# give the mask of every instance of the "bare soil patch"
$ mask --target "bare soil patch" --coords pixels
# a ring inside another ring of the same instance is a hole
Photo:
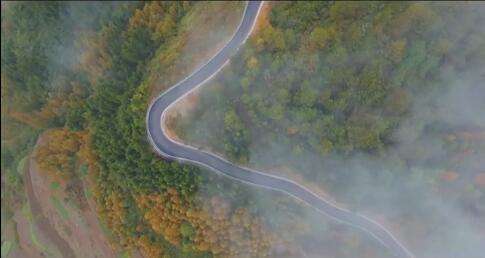
[[[46,236],[58,249],[61,253],[63,257],[75,257],[73,251],[66,241],[61,237],[46,217],[43,212],[41,207],[42,205],[37,198],[34,192],[31,174],[30,164],[26,165],[24,180],[26,190],[30,205],[31,213],[35,215],[33,219],[41,232],[46,235]],[[33,160],[30,158],[29,163]]]
[[[47,174],[40,171],[39,167],[34,158],[30,158],[30,171],[33,193],[40,207],[35,211],[45,217],[46,223],[50,225],[49,234],[56,234],[55,238],[59,238],[56,243],[61,245],[67,257],[116,257],[116,254],[109,244],[109,240],[102,230],[97,217],[94,201],[89,198],[84,198],[86,205],[79,207],[70,199],[65,191],[64,182],[60,182],[61,187],[51,187],[57,182],[51,179]],[[86,191],[88,184],[84,182],[86,180],[79,180],[82,190]],[[37,142],[37,147],[44,143],[42,135]]]

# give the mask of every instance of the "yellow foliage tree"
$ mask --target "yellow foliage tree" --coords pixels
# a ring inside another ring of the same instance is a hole
[[[72,132],[65,128],[55,129],[46,132],[41,143],[36,150],[34,154],[34,157],[38,164],[41,170],[47,173],[57,179],[66,180],[71,178],[75,169],[76,155],[81,147],[82,143],[80,133]]]
[[[269,248],[272,242],[277,237],[265,231],[261,221],[257,218],[253,216],[244,208],[239,208],[232,211],[228,202],[221,198],[217,197],[212,198],[209,203],[202,208],[195,208],[187,202],[184,201],[175,189],[169,189],[165,194],[156,194],[140,195],[136,197],[137,204],[144,213],[144,217],[152,229],[156,232],[163,235],[170,243],[178,246],[182,246],[182,240],[187,233],[182,234],[184,222],[190,224],[194,231],[189,240],[193,243],[193,248],[199,251],[210,251],[217,257],[267,257],[269,254]]]

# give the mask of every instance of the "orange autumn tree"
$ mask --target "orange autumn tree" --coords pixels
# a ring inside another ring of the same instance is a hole
[[[72,132],[65,128],[55,129],[45,132],[43,142],[39,145],[34,154],[34,157],[42,171],[44,171],[56,179],[68,180],[72,177],[75,170],[76,160],[76,155],[80,149],[83,143],[81,137],[82,133],[78,132]]]
[[[118,244],[123,247],[129,249],[133,248],[135,245],[135,241],[131,238],[130,238],[125,226],[125,221],[127,212],[123,204],[123,197],[117,192],[112,192],[104,201],[101,206],[99,213],[103,217],[105,222],[110,229],[114,236],[118,238]]]
[[[162,245],[151,239],[146,235],[142,234],[133,235],[126,227],[127,221],[127,216],[130,211],[124,204],[125,197],[123,197],[119,192],[113,192],[103,200],[99,199],[103,202],[99,207],[99,214],[110,229],[114,237],[112,240],[112,244],[114,248],[121,246],[123,248],[130,251],[137,249],[143,254],[143,257],[152,258],[164,257],[164,250]],[[143,225],[138,224],[137,229],[141,229]],[[138,222],[142,224],[142,221]]]
[[[149,239],[146,235],[141,235],[143,236],[138,237],[135,242],[137,247],[139,248],[144,257],[151,258],[155,258],[162,257],[163,253],[163,251],[160,245],[156,243]]]
[[[180,9],[187,9],[191,3],[187,2],[180,2],[176,4],[169,4],[162,2],[152,2],[147,4],[141,9],[136,10],[133,16],[130,20],[128,28],[128,32],[133,30],[139,27],[145,27],[149,29],[152,33],[152,40],[158,41],[167,37],[175,31],[177,13],[180,12]]]
[[[215,197],[203,208],[195,207],[182,199],[178,192],[174,189],[170,189],[164,194],[143,194],[136,197],[137,204],[144,214],[144,218],[155,232],[164,236],[167,241],[186,250],[210,251],[217,257],[269,257],[269,246],[276,237],[266,232],[260,220],[252,215],[244,208],[238,208],[232,211],[228,202],[221,198]]]

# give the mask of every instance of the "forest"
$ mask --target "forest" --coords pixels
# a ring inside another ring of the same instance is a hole
[[[405,238],[424,257],[449,257],[435,243],[449,243],[450,250],[467,253],[463,257],[477,257],[484,230],[476,222],[485,219],[484,190],[480,179],[485,167],[480,157],[484,152],[484,122],[481,116],[485,94],[483,79],[485,33],[479,24],[484,24],[484,7],[479,4],[386,3],[380,2],[362,4],[354,3],[289,2],[272,4],[258,31],[221,74],[202,90],[191,114],[174,116],[172,125],[183,142],[223,154],[234,162],[272,173],[288,176],[302,183],[314,185],[353,210],[387,217],[388,221],[401,221],[395,228],[406,228]],[[453,232],[461,230],[471,240],[461,241]],[[444,224],[457,224],[451,229],[436,229]],[[480,228],[477,233],[467,228]],[[462,217],[470,224],[462,225]]]
[[[456,239],[433,238],[419,243],[420,237],[436,234],[437,224],[454,222],[427,212],[436,199],[424,189],[432,189],[465,211],[465,218],[485,219],[483,166],[478,157],[484,153],[483,122],[474,116],[464,122],[442,119],[437,110],[443,108],[438,93],[464,89],[475,92],[475,99],[483,95],[483,84],[476,75],[485,60],[484,30],[473,25],[483,23],[483,7],[471,4],[435,6],[423,3],[284,2],[268,3],[261,15],[257,29],[227,67],[201,91],[194,110],[171,121],[178,136],[185,141],[222,153],[235,162],[256,167],[287,166],[301,175],[304,180],[313,182],[353,209],[382,214],[397,225],[413,248],[423,253],[422,257],[450,257],[433,249],[424,249],[428,242],[447,243]],[[80,178],[86,173],[94,186],[93,195],[101,222],[106,225],[113,248],[150,257],[294,257],[323,254],[334,257],[388,257],[388,253],[365,234],[329,220],[284,195],[239,184],[200,168],[162,159],[153,152],[146,137],[145,116],[151,98],[191,71],[176,62],[192,60],[183,54],[190,51],[189,39],[198,39],[188,29],[217,32],[230,29],[201,26],[209,19],[196,17],[215,8],[227,16],[241,15],[243,4],[232,2],[210,9],[218,3],[194,2],[144,2],[71,4],[63,2],[35,3],[18,2],[5,5],[2,1],[1,60],[1,146],[2,226],[26,200],[21,168],[31,153],[47,177],[63,181],[69,196],[80,206],[85,202]],[[474,257],[477,239],[472,237],[468,246],[459,241],[449,246],[455,252],[468,248],[467,258]],[[421,198],[417,213],[389,208],[388,203],[408,203],[410,207]],[[50,140],[33,151],[40,135]],[[404,144],[399,132],[412,134],[413,138]],[[439,153],[429,148],[429,142],[443,147]],[[366,166],[351,161],[365,156]],[[364,167],[365,173],[352,172]],[[407,195],[395,194],[398,188]]]
[[[468,24],[476,21],[478,13],[469,7],[441,8],[434,10],[423,4],[405,4],[387,5],[380,3],[366,5],[338,3],[288,3],[274,5],[269,16],[268,25],[250,40],[249,44],[238,56],[216,83],[225,85],[217,89],[229,99],[220,98],[212,93],[203,95],[202,103],[215,112],[222,110],[224,115],[215,117],[225,124],[219,129],[224,136],[220,145],[231,158],[243,162],[248,160],[248,146],[254,135],[266,132],[285,133],[292,136],[290,140],[295,152],[300,148],[307,148],[324,156],[333,153],[348,155],[361,151],[378,155],[395,142],[391,134],[410,110],[413,97],[440,87],[449,86],[444,81],[465,72],[466,67],[475,67],[480,63],[481,43],[479,35],[468,35],[474,31],[459,31],[457,35],[449,35],[443,20],[460,12],[469,12]],[[205,111],[202,107],[200,113],[193,113],[195,118]],[[444,68],[449,74],[444,77]],[[468,47],[461,46],[464,41]]]
[[[144,119],[152,91],[160,77],[166,77],[175,60],[166,57],[180,55],[176,52],[187,36],[181,32],[190,19],[207,9],[204,5],[189,2],[161,3],[87,4],[80,7],[64,3],[53,2],[48,4],[15,3],[2,10],[2,225],[12,218],[14,212],[22,207],[25,200],[23,172],[18,169],[32,151],[40,134],[49,141],[33,151],[34,158],[47,177],[54,178],[66,186],[65,190],[77,205],[83,205],[84,199],[82,171],[86,170],[95,186],[93,193],[102,223],[108,228],[113,246],[118,250],[138,251],[147,257],[222,257],[243,255],[257,257],[269,255],[270,242],[278,238],[266,230],[259,218],[244,205],[248,191],[226,181],[215,180],[212,175],[197,168],[163,160],[156,156],[147,142]],[[235,3],[222,10],[241,10],[242,5]],[[221,187],[228,191],[223,198],[218,191]],[[194,195],[197,191],[206,193],[203,198]],[[166,60],[161,66],[156,62],[161,59]],[[5,236],[2,229],[2,251]]]

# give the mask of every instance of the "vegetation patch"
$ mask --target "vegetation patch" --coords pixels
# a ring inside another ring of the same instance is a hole
[[[37,248],[43,252],[48,253],[46,254],[52,255],[48,250],[47,246],[41,243],[37,235],[37,230],[34,222],[32,221],[34,220],[29,220],[30,237],[32,242],[36,247]]]
[[[51,181],[50,188],[50,189],[56,191],[54,190],[58,190],[60,189],[60,185],[59,182],[53,181],[52,183]]]
[[[6,240],[2,242],[1,249],[1,257],[4,258],[8,257],[8,255],[14,246],[14,243],[11,241]]]
[[[68,220],[70,216],[68,211],[62,202],[55,196],[51,196],[49,199],[56,209],[58,213],[63,219]]]

